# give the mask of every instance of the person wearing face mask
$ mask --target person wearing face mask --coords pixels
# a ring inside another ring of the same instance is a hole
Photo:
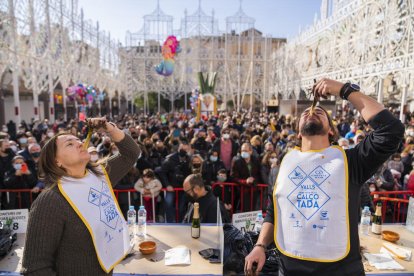
[[[255,211],[257,206],[258,200],[258,194],[256,190],[250,188],[261,182],[260,169],[260,162],[258,158],[253,155],[253,150],[252,145],[248,143],[244,143],[241,148],[241,154],[234,159],[232,166],[230,175],[235,182],[244,187],[243,192],[244,202],[243,211],[251,211],[251,204],[252,204]],[[253,202],[251,203],[251,193],[253,193]],[[241,188],[238,193],[242,192]]]
[[[40,190],[44,188],[44,184],[43,182],[38,180],[38,163],[40,155],[41,150],[40,145],[36,143],[37,144],[30,144],[28,148],[30,154],[30,158],[26,159],[25,160],[29,169],[36,180],[36,186],[32,188],[32,192],[37,194]]]
[[[4,181],[4,187],[7,189],[32,189],[36,183],[36,179],[29,169],[22,156],[17,155],[13,158],[12,162],[13,168],[6,173]],[[9,204],[8,209],[30,208],[30,197],[29,193],[19,193],[21,194],[14,193],[10,193],[10,200]],[[17,197],[21,197],[21,206],[19,206],[19,198]]]
[[[268,189],[268,194],[271,195],[271,191],[273,190],[273,186],[278,172],[278,161],[276,152],[269,152],[264,155],[264,156],[261,163],[261,178],[265,184],[267,184],[269,188]]]
[[[204,174],[204,159],[200,156],[202,155],[197,154],[193,154],[191,158],[190,165],[191,172],[194,174]]]
[[[27,146],[28,140],[25,134],[21,135],[19,135],[21,136],[17,138],[18,144],[19,142],[19,146],[21,149],[25,149]]]
[[[275,151],[273,144],[271,142],[267,141],[264,146],[264,150],[260,156],[260,159],[263,160],[263,157],[268,153]]]
[[[139,144],[141,149],[142,149],[141,154],[138,159],[136,164],[136,168],[140,171],[142,171],[146,169],[154,169],[154,166],[152,162],[151,155],[151,151],[152,143],[150,138],[145,138],[142,144]]]
[[[217,177],[219,171],[223,169],[225,169],[224,163],[220,160],[219,155],[217,151],[211,150],[208,155],[208,159],[204,162],[203,173],[203,178],[205,182],[205,184],[210,186],[218,180]]]
[[[195,150],[197,150],[201,156],[205,158],[210,147],[210,142],[209,144],[206,140],[206,135],[207,135],[204,129],[200,129],[198,133],[196,134],[197,136],[193,139],[192,144]]]
[[[4,179],[6,172],[11,171],[13,167],[12,165],[12,161],[15,155],[15,151],[14,153],[10,148],[9,140],[5,139],[0,139],[0,188],[4,188]],[[7,203],[6,193],[1,194],[0,192],[1,206],[5,206]]]
[[[96,148],[96,147],[93,146],[88,148],[88,153],[90,154],[90,158],[91,162],[95,162],[94,163],[98,161],[99,159],[99,154]]]
[[[26,161],[32,159],[30,151],[31,145],[36,144],[37,144],[35,139],[31,139],[34,137],[30,137],[27,139],[27,145],[28,146],[23,149],[17,152],[17,155],[23,156]],[[30,140],[30,143],[28,143],[29,142]]]
[[[97,150],[100,156],[104,157],[109,155],[110,153],[111,155],[110,147],[111,149],[111,138],[107,136],[106,136],[102,138],[102,143],[97,146]]]
[[[213,148],[213,151],[217,152],[220,160],[222,160],[227,171],[230,171],[233,158],[237,155],[239,149],[239,145],[232,139],[230,137],[230,129],[228,128],[223,128],[221,132],[221,138],[216,140],[213,145],[212,150]]]
[[[155,168],[160,168],[162,164],[168,154],[168,151],[162,141],[159,140],[154,143],[155,146],[152,149],[150,155],[151,162],[154,168],[155,171],[157,169]]]
[[[186,140],[179,140],[178,150],[175,152],[167,156],[164,162],[162,163],[161,168],[158,172],[161,181],[163,185],[167,190],[165,198],[166,218],[166,222],[176,222],[175,211],[175,195],[174,188],[180,188],[185,178],[191,173],[190,164],[190,153],[191,149],[190,146]],[[182,217],[185,210],[185,202],[181,197],[179,200],[179,217],[180,215],[179,222]],[[178,196],[182,197],[182,193]]]
[[[414,137],[414,127],[412,126],[408,126],[405,132],[406,136]]]
[[[109,156],[111,157],[116,155],[119,154],[119,150],[117,146],[113,143],[112,143],[110,147],[110,154]]]
[[[183,220],[184,223],[190,223],[193,215],[193,203],[198,201],[199,207],[200,223],[217,223],[217,199],[209,187],[205,186],[202,176],[199,174],[190,174],[185,180],[182,187],[183,187],[185,194],[189,201],[186,213]],[[223,223],[226,223],[230,222],[230,217],[224,206],[222,202],[219,203],[222,220]]]
[[[216,197],[222,198],[222,193],[224,193],[224,206],[226,210],[230,211],[232,208],[232,199],[231,194],[232,190],[230,186],[225,186],[219,183],[232,182],[230,178],[228,176],[226,169],[223,168],[218,171],[216,176],[217,182],[215,182],[220,184],[221,185],[215,187],[213,191]]]

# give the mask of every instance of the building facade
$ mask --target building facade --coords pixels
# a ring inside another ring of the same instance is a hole
[[[198,87],[197,72],[218,72],[217,83],[215,91],[223,108],[228,104],[238,109],[244,108],[248,109],[264,106],[273,92],[272,87],[270,64],[272,54],[285,43],[287,39],[274,38],[263,34],[253,26],[256,20],[246,15],[241,6],[235,14],[226,18],[226,30],[220,32],[217,19],[213,10],[210,16],[203,11],[200,3],[197,10],[190,15],[186,10],[178,30],[173,30],[173,17],[163,12],[158,4],[153,13],[148,15],[144,16],[144,25],[140,31],[136,33],[126,32],[126,47],[122,48],[121,65],[127,73],[129,96],[133,97],[144,97],[144,113],[148,110],[148,93],[152,92],[169,99],[172,104],[177,98],[184,99],[184,109],[189,109],[188,99],[194,89]],[[174,35],[179,38],[182,51],[176,55],[173,75],[167,77],[158,75],[154,68],[162,61],[161,46],[168,35]]]

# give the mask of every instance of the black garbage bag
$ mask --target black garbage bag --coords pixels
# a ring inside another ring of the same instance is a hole
[[[12,231],[8,228],[4,227],[6,228],[0,229],[0,260],[6,256],[10,251],[14,242],[16,241],[17,237],[16,233],[12,235]]]
[[[223,226],[224,232],[224,241],[223,264],[223,271],[224,275],[243,275],[244,270],[245,258],[251,251],[257,241],[259,234],[258,232],[248,232],[244,234],[232,225],[228,224]],[[278,275],[279,259],[278,252],[273,244],[268,247],[268,251],[266,253],[266,261],[263,267],[261,275]]]
[[[235,274],[244,272],[244,259],[248,254],[251,250],[253,244],[251,240],[245,240],[245,237],[239,229],[230,224],[223,225],[224,235],[224,241],[223,264],[223,271],[224,275]],[[247,245],[250,244],[250,246]]]

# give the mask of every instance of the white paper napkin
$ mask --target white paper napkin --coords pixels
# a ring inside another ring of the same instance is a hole
[[[384,242],[383,245],[384,250],[385,250],[393,256],[403,260],[410,261],[412,256],[412,252],[411,249],[396,245],[388,242]]]
[[[171,248],[165,252],[165,265],[169,266],[170,265],[189,265],[191,264],[190,253],[190,249],[184,246],[180,246],[180,247]]]
[[[381,270],[406,270],[399,263],[394,260],[390,254],[385,252],[385,253],[372,254],[370,253],[364,253],[364,255],[368,261],[370,265],[375,267],[376,269]]]

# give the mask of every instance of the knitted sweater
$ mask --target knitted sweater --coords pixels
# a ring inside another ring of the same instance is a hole
[[[60,192],[57,186],[56,186],[41,193],[38,198],[34,201],[30,212],[21,273],[24,275],[42,276],[65,275],[71,275],[75,276],[112,275],[112,271],[108,274],[104,272],[99,263],[95,249],[89,232],[84,224]],[[130,136],[126,135],[124,139],[115,145],[119,148],[120,154],[113,157],[108,160],[107,170],[113,187],[124,176],[135,163],[140,152],[139,148]]]

